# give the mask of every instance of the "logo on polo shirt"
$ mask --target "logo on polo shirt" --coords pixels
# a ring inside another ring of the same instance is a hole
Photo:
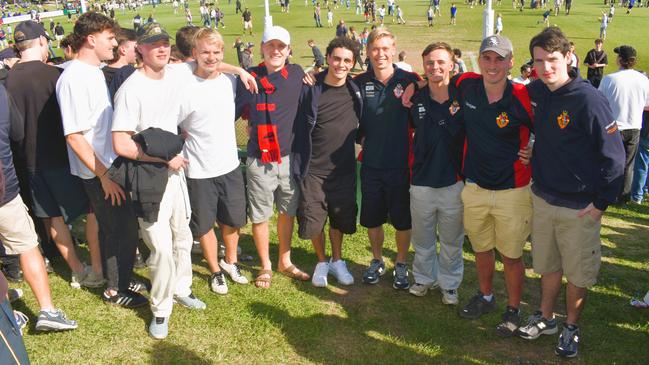
[[[368,98],[374,97],[375,91],[374,85],[371,83],[367,83],[365,86],[365,93]]]
[[[564,110],[557,118],[557,122],[560,129],[564,129],[570,122],[570,118],[568,112]]]
[[[394,90],[394,94],[397,99],[401,97],[403,95],[404,91],[404,90],[403,86],[399,83],[395,86]]]
[[[503,128],[507,126],[509,124],[509,120],[510,121],[506,112],[502,112],[496,119],[496,122],[499,128]]]
[[[422,103],[418,103],[417,106],[418,113],[418,117],[419,119],[423,119],[426,113],[426,110]]]

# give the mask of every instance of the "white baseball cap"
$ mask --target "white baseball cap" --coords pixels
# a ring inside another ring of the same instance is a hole
[[[264,43],[273,40],[278,40],[282,42],[287,45],[290,45],[290,35],[288,31],[284,28],[279,26],[272,26],[265,29],[263,34],[262,41]]]

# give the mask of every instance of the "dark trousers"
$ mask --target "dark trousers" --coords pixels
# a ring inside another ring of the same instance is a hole
[[[8,299],[2,298],[0,301],[0,364],[11,364],[26,365],[30,364],[21,333],[20,334],[20,329],[16,323],[14,314]]]
[[[630,196],[633,179],[633,169],[640,138],[640,130],[636,129],[629,129],[620,131],[622,138],[626,157],[624,171],[624,184],[618,200],[622,202],[628,201]]]
[[[108,283],[108,287],[122,291],[127,290],[131,280],[133,271],[136,249],[138,241],[138,222],[129,197],[119,205],[112,206],[110,199],[106,200],[99,178],[83,179],[85,190],[97,219],[99,227],[99,241],[104,270]]]
[[[594,86],[592,87],[598,88],[601,82],[602,78],[602,76],[598,76],[592,75],[587,77],[588,81]]]

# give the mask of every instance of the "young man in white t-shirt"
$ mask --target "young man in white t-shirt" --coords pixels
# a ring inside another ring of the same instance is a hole
[[[176,134],[179,121],[179,109],[178,100],[183,80],[179,77],[180,73],[167,67],[170,54],[169,34],[157,23],[147,23],[137,31],[137,50],[142,58],[143,66],[135,72],[122,84],[115,97],[115,110],[112,127],[115,152],[119,155],[134,160],[149,162],[165,162],[169,168],[168,180],[160,204],[156,222],[148,222],[140,217],[139,221],[143,239],[152,252],[148,260],[151,274],[151,307],[154,317],[149,328],[149,333],[153,338],[162,339],[168,335],[168,323],[174,301],[193,309],[205,309],[206,305],[191,293],[192,274],[190,250],[192,243],[192,236],[189,227],[190,209],[185,180],[182,169],[187,166],[187,160],[180,154],[167,161],[146,155],[142,150],[131,138],[133,134],[141,132],[151,127],[156,127],[168,132]]]
[[[193,37],[192,57],[197,61],[194,73],[187,81],[180,102],[180,127],[188,136],[184,146],[184,154],[189,163],[186,169],[188,191],[192,210],[190,225],[193,237],[199,241],[205,258],[212,275],[209,281],[212,291],[221,294],[226,294],[228,289],[223,271],[227,272],[232,280],[240,284],[248,284],[248,279],[242,275],[237,263],[237,248],[239,236],[239,228],[246,224],[246,200],[243,176],[239,166],[234,120],[239,119],[235,114],[235,101],[237,82],[235,76],[219,72],[218,67],[223,60],[224,42],[217,30],[202,27]],[[224,259],[217,261],[217,239],[213,228],[216,220],[219,224],[226,250]]]
[[[113,48],[117,45],[114,32],[118,27],[112,19],[95,12],[89,12],[80,17],[74,26],[73,48],[78,50],[77,58],[70,63],[57,82],[56,90],[62,116],[64,133],[68,146],[68,155],[71,173],[81,178],[99,225],[99,238],[108,285],[102,296],[103,301],[129,308],[133,308],[145,305],[149,302],[143,295],[131,290],[131,281],[136,248],[138,240],[137,231],[137,221],[130,200],[119,185],[109,179],[107,171],[116,156],[113,150],[110,131],[113,109],[103,73],[99,67],[102,62],[113,58]]]

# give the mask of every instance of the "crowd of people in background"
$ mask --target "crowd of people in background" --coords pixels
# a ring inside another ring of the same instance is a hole
[[[149,305],[153,316],[147,330],[154,339],[166,339],[174,303],[196,310],[206,310],[206,303],[192,293],[192,251],[201,252],[211,273],[207,283],[214,294],[227,295],[229,281],[242,286],[251,282],[240,267],[239,232],[249,221],[260,264],[252,283],[260,289],[271,289],[274,272],[326,288],[330,276],[343,286],[357,282],[347,267],[343,251],[345,236],[357,233],[357,212],[370,241],[372,258],[359,279],[367,285],[377,284],[388,270],[383,255],[385,223],[394,226],[396,248],[391,286],[419,297],[438,287],[443,304],[457,306],[464,273],[462,246],[466,234],[476,257],[477,292],[457,309],[461,318],[476,319],[497,309],[493,287],[496,251],[504,264],[507,304],[495,331],[499,336],[532,339],[559,333],[555,354],[564,357],[577,357],[581,335],[579,323],[588,289],[596,283],[601,260],[600,219],[610,204],[641,203],[645,195],[649,157],[649,79],[634,69],[638,52],[629,44],[614,48],[617,72],[603,76],[609,61],[599,38],[583,60],[588,79],[580,78],[574,45],[558,27],[547,27],[529,41],[529,61],[520,67],[520,76],[513,78],[514,54],[501,22],[497,34],[485,38],[476,51],[479,73],[468,72],[460,50],[444,42],[430,43],[420,53],[425,79],[412,71],[405,52],[398,52],[396,36],[385,27],[386,16],[405,24],[403,10],[392,0],[377,8],[375,1],[356,2],[356,8],[373,27],[358,32],[340,20],[324,54],[312,38],[306,43],[313,53],[313,70],[308,73],[290,61],[291,34],[279,25],[266,28],[260,38],[261,64],[253,65],[254,44],[237,38],[231,48],[216,29],[225,26],[217,8],[201,4],[200,23],[194,26],[186,1],[172,6],[185,7],[189,22],[172,37],[154,18],[133,20],[133,30],[118,26],[112,10],[125,8],[123,3],[81,14],[67,36],[60,23],[29,20],[15,25],[12,48],[0,89],[0,237],[6,255],[15,255],[39,305],[36,331],[74,330],[79,325],[54,304],[41,247],[52,242],[71,271],[71,287],[100,287],[102,301],[129,309]],[[541,276],[542,290],[537,310],[525,320],[519,308],[525,285],[523,247],[531,234],[533,270]],[[14,357],[28,359],[19,331],[29,318],[17,312],[0,319]],[[291,250],[295,220],[299,238],[312,241],[317,263],[310,275],[292,261]],[[90,265],[80,261],[69,224],[85,214]],[[248,135],[244,174],[236,145],[235,121],[245,119]],[[553,313],[565,277],[567,318],[561,326]],[[279,250],[274,269],[269,249],[271,218],[275,215]],[[244,31],[253,36],[251,11],[237,0]],[[16,295],[0,274],[0,295],[4,309]],[[149,266],[150,284],[133,280],[133,268],[138,264]],[[433,0],[426,14],[430,27],[439,12],[439,0]],[[54,61],[50,33],[68,58]],[[223,63],[225,51],[235,49],[238,65]],[[144,264],[138,249],[140,238],[150,252]],[[411,276],[407,256],[411,243],[415,251]],[[321,27],[319,3],[313,2],[316,26]],[[214,226],[219,226],[224,252],[220,252]],[[344,3],[323,3],[329,13]],[[282,10],[289,13],[289,0],[282,0]],[[360,162],[360,182],[356,177],[357,157]],[[360,208],[356,200],[357,184],[361,192]],[[326,257],[327,235],[332,257]],[[351,77],[357,63],[362,73]],[[451,5],[452,23],[458,7]]]

